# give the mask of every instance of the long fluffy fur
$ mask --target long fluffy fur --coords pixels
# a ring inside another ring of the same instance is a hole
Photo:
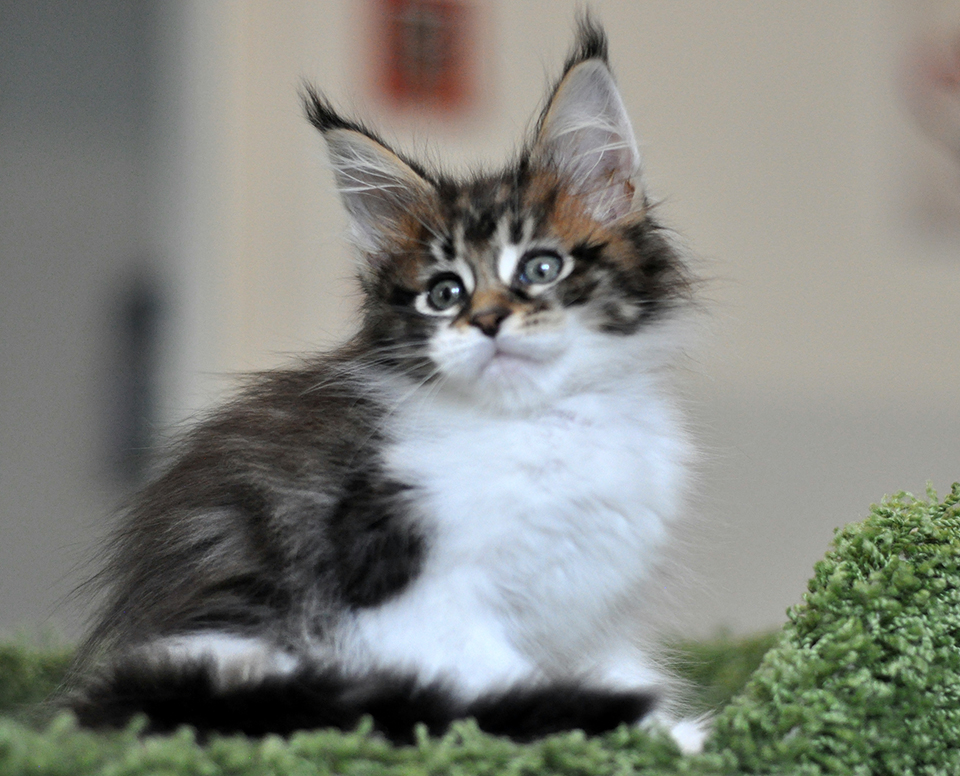
[[[457,181],[433,173],[390,148],[363,124],[342,116],[314,89],[304,94],[308,119],[324,134],[359,251],[364,302],[361,331],[341,349],[259,377],[185,435],[164,471],[137,496],[108,547],[104,569],[92,585],[103,594],[102,610],[80,651],[65,702],[90,726],[120,725],[142,712],[156,732],[190,723],[202,732],[286,733],[312,727],[353,728],[365,714],[392,740],[409,741],[416,722],[440,733],[455,719],[470,716],[491,733],[526,739],[574,727],[596,734],[669,706],[669,679],[634,641],[632,611],[681,506],[690,447],[663,375],[678,346],[671,325],[690,298],[691,276],[651,212],[637,174],[636,142],[607,65],[606,40],[598,25],[584,17],[575,48],[519,161],[500,172]],[[441,280],[455,290],[450,306],[430,293]],[[530,277],[540,271],[556,273],[541,282]]]

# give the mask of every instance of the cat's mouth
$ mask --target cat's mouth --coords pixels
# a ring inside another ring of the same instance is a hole
[[[507,336],[494,338],[486,348],[485,360],[480,373],[485,376],[507,377],[523,375],[549,364],[559,355],[558,343],[538,342],[529,338],[520,338]]]
[[[516,331],[506,328],[491,337],[477,331],[448,329],[432,342],[432,358],[443,374],[457,383],[476,386],[480,383],[517,388],[520,384],[540,383],[555,362],[562,357],[568,346],[568,337],[564,331],[543,332]]]

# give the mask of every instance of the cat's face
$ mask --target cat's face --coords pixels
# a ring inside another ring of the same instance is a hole
[[[531,170],[526,177],[477,180],[443,201],[436,198],[412,208],[400,223],[396,246],[366,278],[368,325],[386,353],[396,355],[396,364],[421,379],[430,379],[482,402],[521,408],[594,383],[621,369],[631,367],[643,351],[637,339],[654,333],[660,319],[686,290],[673,252],[660,230],[641,209],[611,225],[596,220],[580,198],[552,172]]]
[[[342,197],[351,216],[354,241],[365,258],[361,277],[366,295],[364,332],[376,358],[420,381],[494,407],[524,409],[644,366],[645,342],[689,290],[682,264],[650,214],[639,181],[639,154],[623,105],[603,57],[584,52],[585,59],[571,61],[542,115],[535,139],[516,164],[500,174],[459,182],[430,173],[394,153],[372,133],[338,116],[316,93],[309,96],[308,115],[326,136]]]

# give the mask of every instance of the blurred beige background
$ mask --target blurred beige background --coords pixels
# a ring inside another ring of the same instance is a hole
[[[375,1],[66,2],[1,0],[0,5],[0,633],[51,627],[73,636],[78,626],[77,606],[60,600],[75,585],[126,487],[110,454],[124,346],[118,343],[118,311],[144,277],[163,312],[155,336],[157,387],[151,395],[151,428],[167,428],[210,406],[238,372],[282,363],[290,353],[327,346],[349,333],[354,302],[343,221],[319,138],[302,118],[296,89],[304,76],[406,148],[458,164],[502,161],[516,145],[567,52],[576,2],[474,1],[478,91],[472,110],[449,117],[387,107],[370,84]],[[960,175],[959,162],[921,131],[907,107],[905,70],[919,36],[960,31],[960,3],[915,0],[729,0],[613,0],[591,4],[609,32],[613,64],[644,149],[648,184],[708,277],[704,339],[681,374],[694,428],[705,449],[687,549],[695,573],[678,621],[691,634],[776,627],[796,601],[836,527],[864,515],[870,503],[895,490],[947,489],[960,475]]]

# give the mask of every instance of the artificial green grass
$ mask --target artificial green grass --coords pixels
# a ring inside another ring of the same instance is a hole
[[[902,493],[872,508],[871,516],[836,533],[832,550],[817,564],[803,604],[791,610],[779,644],[769,652],[741,694],[731,702],[718,719],[712,749],[729,753],[746,772],[763,772],[790,764],[797,773],[906,774],[960,774],[960,484],[940,503],[933,492],[925,502]]]
[[[524,745],[484,735],[469,721],[457,725],[442,739],[422,736],[415,747],[393,747],[363,728],[348,734],[327,731],[305,732],[289,738],[216,737],[200,746],[187,728],[172,736],[138,737],[136,725],[121,733],[99,734],[76,729],[70,716],[63,713],[41,724],[24,715],[24,708],[47,693],[67,665],[64,650],[31,650],[20,644],[0,648],[0,774],[111,774],[373,774],[578,774],[773,774],[960,774],[960,487],[958,483],[941,503],[934,494],[922,501],[902,493],[873,507],[868,519],[837,532],[828,556],[816,565],[804,602],[788,612],[788,622],[776,637],[682,645],[680,665],[699,688],[701,704],[720,709],[705,754],[682,756],[667,737],[625,727],[593,740],[575,732]]]
[[[0,715],[6,717],[29,718],[37,703],[41,703],[57,689],[70,664],[72,653],[71,649],[55,642],[48,637],[41,640],[41,645],[37,646],[25,638],[9,643],[0,643]]]

